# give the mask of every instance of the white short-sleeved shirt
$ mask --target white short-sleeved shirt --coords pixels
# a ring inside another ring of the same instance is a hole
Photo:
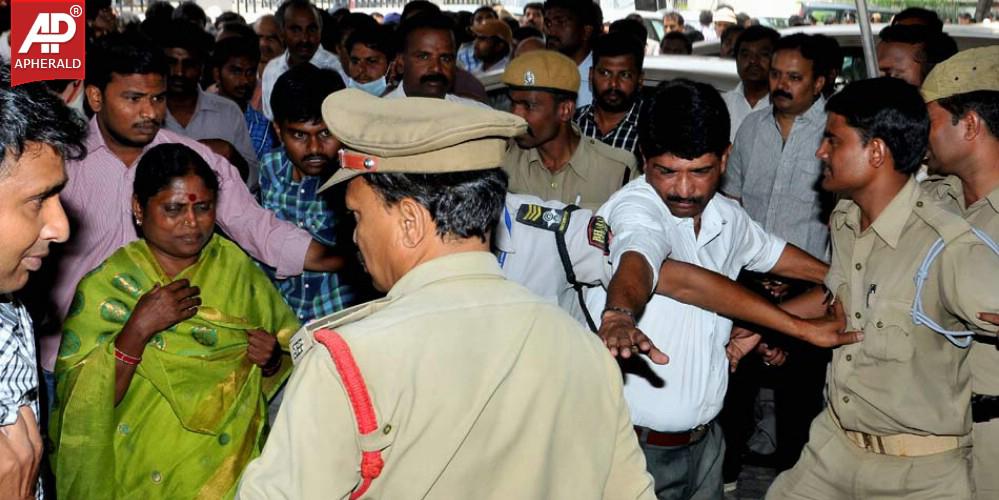
[[[522,285],[551,303],[557,304],[585,325],[585,319],[576,292],[568,281],[556,244],[556,232],[561,226],[566,204],[559,201],[546,201],[531,195],[507,194],[503,213],[494,233],[498,260],[505,277]],[[571,212],[565,231],[566,250],[578,283],[598,286],[605,273],[606,225],[593,220],[593,211],[580,208]]]
[[[728,366],[725,351],[733,322],[712,312],[678,302],[661,295],[653,295],[637,325],[671,359],[667,365],[656,365],[641,355],[639,363],[648,365],[649,369],[636,370],[630,365],[625,367],[625,392],[634,424],[665,432],[682,432],[711,421],[720,412],[727,386]],[[596,214],[607,220],[612,234],[608,267],[603,282],[610,283],[611,269],[616,269],[623,254],[629,251],[637,252],[645,257],[658,281],[658,270],[666,257],[700,266],[734,279],[743,268],[766,273],[778,262],[786,242],[764,231],[736,202],[721,195],[714,196],[702,213],[700,233],[695,236],[692,218],[679,218],[672,215],[660,197],[642,175],[615,193]],[[588,291],[586,301],[590,311],[602,312],[606,299],[605,288],[595,287]]]

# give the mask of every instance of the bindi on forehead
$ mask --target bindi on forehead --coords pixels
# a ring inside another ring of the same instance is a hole
[[[189,201],[193,203],[194,202],[198,199],[197,198],[195,194],[189,193],[187,196]]]

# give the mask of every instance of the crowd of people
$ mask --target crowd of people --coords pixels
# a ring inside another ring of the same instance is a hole
[[[152,3],[142,22],[120,23],[107,0],[88,1],[86,78],[10,86],[10,66],[0,66],[0,294],[0,497],[5,498],[594,498],[720,499],[736,482],[750,451],[761,387],[773,392],[776,445],[768,461],[780,472],[766,498],[995,498],[999,487],[999,354],[995,351],[999,308],[999,45],[959,51],[932,10],[903,10],[878,34],[878,77],[837,86],[845,57],[833,38],[781,32],[743,20],[726,6],[705,24],[736,63],[740,84],[729,91],[681,78],[648,88],[642,67],[648,54],[691,48],[683,19],[670,12],[661,47],[650,47],[642,22],[630,17],[605,26],[599,6],[587,0],[551,0],[526,6],[519,20],[492,6],[454,15],[425,0],[411,0],[400,14],[327,13],[307,0],[288,0],[250,25],[234,12],[210,21],[196,3]],[[501,71],[502,96],[489,96],[478,77]]]

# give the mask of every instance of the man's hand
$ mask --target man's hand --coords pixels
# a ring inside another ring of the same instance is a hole
[[[43,450],[42,441],[34,414],[29,406],[22,406],[19,410],[17,421],[12,425],[0,427],[0,498],[9,499],[29,499],[34,498],[38,475],[38,469]]]
[[[756,350],[761,356],[765,365],[768,366],[780,366],[784,364],[788,355],[786,351],[779,347],[771,347],[767,344],[762,342],[756,346]]]
[[[728,345],[726,347],[726,355],[730,364],[730,372],[735,372],[740,361],[744,357],[755,349],[761,340],[761,335],[747,329],[740,327],[733,327]]]
[[[846,326],[845,315],[841,304],[837,302],[828,307],[826,316],[818,318],[805,320],[799,319],[799,330],[802,334],[801,338],[818,347],[836,347],[862,341],[864,336],[862,331],[855,331],[843,332]]]
[[[992,324],[999,325],[999,313],[988,313],[982,312],[978,314],[979,318]]]
[[[634,354],[645,353],[654,363],[662,365],[669,363],[669,357],[657,348],[645,334],[638,329],[633,319],[626,314],[615,311],[606,311],[602,316],[602,323],[598,335],[608,348],[612,356],[628,359]]]

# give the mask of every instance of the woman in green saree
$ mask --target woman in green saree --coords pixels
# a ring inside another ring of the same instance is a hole
[[[127,498],[216,499],[233,497],[242,469],[262,449],[267,402],[286,378],[292,364],[285,354],[289,339],[300,324],[266,276],[236,245],[213,233],[218,180],[200,155],[180,144],[162,144],[148,150],[136,168],[132,211],[143,238],[123,247],[81,280],[66,321],[56,369],[57,389],[50,434],[57,445],[53,461],[59,497],[69,499]]]

